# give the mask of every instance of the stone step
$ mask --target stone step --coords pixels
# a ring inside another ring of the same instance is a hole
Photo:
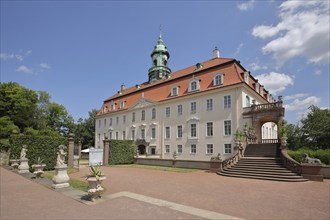
[[[285,178],[281,177],[280,178],[276,177],[274,177],[258,176],[248,175],[230,174],[219,172],[217,174],[228,177],[243,178],[255,179],[266,180],[276,181],[293,182],[303,182],[308,181],[308,180],[301,177],[296,179],[289,178]]]
[[[284,167],[280,164],[236,164],[235,167],[240,166],[238,167],[254,168],[254,167],[259,168],[261,167],[266,168],[280,168]]]
[[[259,172],[257,171],[266,172],[276,172],[291,173],[291,171],[290,171],[285,168],[281,167],[271,168],[255,167],[244,167],[234,166],[236,167],[228,168],[229,169],[233,170],[248,171],[252,171]]]
[[[292,176],[296,176],[296,174],[291,172],[292,171],[284,170],[273,170],[259,169],[261,170],[253,169],[246,169],[234,168],[230,168],[228,169],[224,169],[224,171],[234,173],[242,173],[251,174],[249,173],[256,174],[267,174],[274,175],[287,176],[285,175]]]
[[[277,164],[282,165],[281,161],[265,161],[249,160],[240,160],[239,159],[238,164]]]
[[[271,177],[276,177],[276,178],[280,177],[291,179],[297,179],[301,178],[301,176],[295,175],[287,175],[287,173],[280,173],[274,172],[270,173],[250,172],[244,172],[246,171],[241,172],[235,171],[231,171],[230,169],[228,170],[223,170],[222,174],[223,173],[238,175],[243,175],[254,176]]]

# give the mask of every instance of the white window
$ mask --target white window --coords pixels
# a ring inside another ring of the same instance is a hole
[[[227,136],[231,135],[231,120],[225,120],[224,123],[224,135]]]
[[[213,122],[207,122],[206,127],[206,136],[209,137],[213,136]]]
[[[145,129],[141,129],[141,139],[145,139]]]
[[[116,125],[120,124],[119,123],[119,117],[117,115],[116,120]]]
[[[152,119],[156,119],[156,109],[154,107],[152,110]]]
[[[99,128],[101,127],[101,120],[98,120]]]
[[[177,138],[182,138],[182,125],[178,125],[177,128]]]
[[[131,139],[134,140],[135,140],[135,130],[133,129],[131,133]]]
[[[196,112],[197,106],[196,102],[191,102],[190,105],[191,109],[190,107],[191,111],[191,114],[195,114]]]
[[[165,153],[170,153],[170,145],[165,145]]]
[[[218,74],[214,76],[213,83],[214,86],[222,85],[223,83],[223,74]]]
[[[119,134],[120,133],[116,132],[116,140],[120,139],[119,138]]]
[[[110,111],[114,111],[115,109],[115,102],[111,101],[110,106]]]
[[[192,138],[196,138],[197,136],[197,124],[193,123],[194,124],[190,124],[190,137]]]
[[[250,97],[248,96],[246,96],[246,107],[250,107]]]
[[[191,144],[190,147],[190,153],[192,154],[196,154],[196,144]]]
[[[142,110],[141,113],[141,120],[144,121],[145,119],[145,110]]]
[[[165,138],[168,139],[170,138],[170,127],[165,127]]]
[[[231,108],[231,96],[229,95],[225,96],[224,97],[224,108]]]
[[[106,119],[104,119],[104,127],[106,127]]]
[[[208,111],[212,111],[213,109],[213,99],[207,99],[206,102],[206,110]]]
[[[123,115],[123,122],[125,125],[126,121],[126,115]]]
[[[98,134],[98,142],[100,142],[100,138],[101,140],[100,135],[100,134]]]
[[[227,144],[223,145],[225,146],[224,150],[226,151],[223,153],[228,154],[232,153],[232,149],[231,144]]]
[[[122,139],[125,140],[126,138],[126,131],[123,131],[122,134]]]
[[[132,122],[135,122],[135,112],[132,112]]]
[[[121,100],[123,101],[120,101],[120,109],[123,109],[124,107],[125,101]]]
[[[244,72],[244,80],[248,85],[249,81],[249,72]]]
[[[177,96],[178,94],[178,87],[176,86],[174,87],[172,87],[171,92],[171,96]]]
[[[151,129],[151,138],[154,139],[156,138],[156,129],[157,128],[153,127]]]
[[[206,153],[209,154],[213,154],[213,144],[207,144],[206,149]]]
[[[199,90],[199,80],[198,79],[194,79],[191,81],[190,82],[188,91],[190,92]]]
[[[109,123],[111,127],[112,125],[112,118],[110,118],[110,123]]]
[[[170,107],[166,107],[165,112],[166,117],[170,117]]]
[[[177,146],[177,152],[178,154],[182,154],[182,145],[180,144],[178,145]]]
[[[112,132],[109,132],[109,139],[112,139]]]
[[[177,112],[178,116],[182,115],[183,109],[182,110],[182,105],[178,105],[177,108]]]

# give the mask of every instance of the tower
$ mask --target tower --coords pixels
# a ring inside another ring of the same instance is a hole
[[[160,35],[157,42],[157,43],[152,52],[150,56],[151,56],[152,62],[152,67],[148,70],[149,82],[149,83],[153,83],[163,78],[169,78],[171,73],[171,69],[168,66],[168,60],[170,56],[166,46],[164,44],[161,34]]]

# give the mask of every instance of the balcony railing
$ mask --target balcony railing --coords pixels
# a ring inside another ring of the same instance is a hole
[[[264,144],[273,143],[271,144],[275,143],[279,143],[281,142],[277,139],[262,139],[262,143]]]

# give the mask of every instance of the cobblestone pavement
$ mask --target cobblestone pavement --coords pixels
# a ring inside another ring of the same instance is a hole
[[[291,183],[222,177],[206,171],[199,171],[188,173],[182,173],[136,168],[102,167],[101,169],[107,177],[103,184],[107,190],[102,200],[93,205],[88,205],[88,202],[81,202],[81,196],[86,192],[71,190],[54,191],[48,188],[46,183],[37,183],[5,169],[1,168],[1,210],[0,219],[142,219],[231,219],[235,217],[249,219],[330,219],[330,181],[318,182]],[[82,166],[79,172],[70,175],[70,177],[83,180],[88,171],[87,166]]]

